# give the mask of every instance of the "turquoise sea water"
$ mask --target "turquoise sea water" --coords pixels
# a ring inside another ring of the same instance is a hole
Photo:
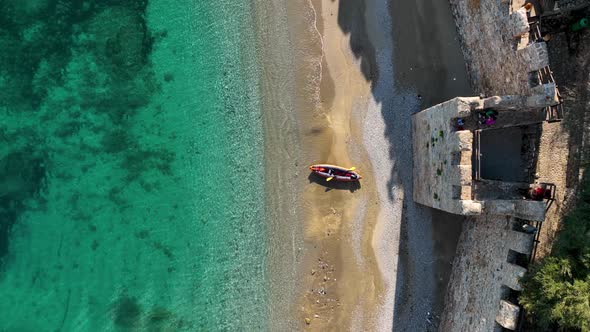
[[[257,54],[250,1],[244,0],[191,1],[149,0],[77,0],[0,0],[0,295],[0,331],[133,331],[265,330],[268,305],[266,266],[266,245],[262,137]]]

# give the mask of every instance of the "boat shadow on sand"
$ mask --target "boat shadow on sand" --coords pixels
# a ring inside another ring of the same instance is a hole
[[[310,183],[316,183],[326,188],[325,190],[326,192],[334,189],[339,190],[349,190],[351,193],[361,188],[361,185],[359,181],[346,182],[330,181],[326,181],[326,179],[320,176],[315,173],[311,172],[308,177]]]

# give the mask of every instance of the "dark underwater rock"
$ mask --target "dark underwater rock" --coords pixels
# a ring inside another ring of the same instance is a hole
[[[144,18],[140,13],[121,6],[113,6],[105,9],[101,12],[95,15],[89,22],[87,31],[94,36],[96,44],[95,52],[100,62],[109,67],[115,75],[119,75],[123,77],[130,78],[134,76],[147,62],[149,53],[151,49],[151,39],[148,32]]]
[[[44,187],[46,172],[44,159],[34,155],[31,150],[25,149],[26,150],[11,153],[0,160],[0,267],[2,267],[4,259],[8,253],[9,247],[9,242],[12,228],[25,208],[25,201],[29,199],[39,199],[39,196]]]
[[[131,328],[139,326],[141,317],[141,307],[137,302],[135,298],[130,297],[126,295],[122,295],[117,301],[114,305],[113,312],[114,316],[113,318],[115,325],[120,327],[127,328]]]

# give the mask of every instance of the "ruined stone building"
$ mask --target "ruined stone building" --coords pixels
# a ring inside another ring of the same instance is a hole
[[[554,19],[560,10],[575,10],[588,5],[588,0],[548,0],[525,7],[525,0],[489,0],[473,1],[449,0],[459,35],[472,87],[480,97],[456,98],[420,112],[413,117],[414,181],[413,199],[418,203],[454,214],[466,216],[458,243],[445,298],[444,312],[437,323],[440,331],[490,331],[517,330],[523,313],[517,301],[521,286],[518,281],[537,252],[541,255],[548,254],[544,244],[550,242],[571,199],[576,177],[576,159],[570,157],[585,136],[570,128],[577,128],[584,110],[583,104],[573,103],[571,91],[563,81],[570,70],[572,77],[581,77],[572,70],[574,65],[562,63],[563,54],[572,51],[570,40],[559,31],[564,23]],[[551,199],[545,202],[526,199],[527,188],[535,187],[546,182],[552,185]],[[483,123],[487,113],[497,117],[494,123]],[[554,74],[559,80],[564,93],[563,100],[556,86]],[[549,10],[553,20],[549,20],[544,10]]]
[[[524,275],[535,236],[526,231],[534,221],[544,221],[546,206],[545,201],[532,199],[526,194],[539,185],[535,180],[535,169],[539,140],[539,124],[547,120],[553,107],[560,103],[559,94],[554,83],[539,80],[529,85],[528,94],[482,97],[458,97],[415,114],[413,118],[414,200],[418,203],[454,214],[469,216],[466,227],[474,227],[471,232],[463,233],[475,235],[479,240],[461,238],[462,247],[470,251],[468,255],[457,254],[452,276],[464,278],[461,282],[451,282],[447,294],[445,311],[441,324],[441,330],[469,330],[486,331],[516,328],[520,308],[515,305],[517,293],[521,288],[518,279]],[[534,43],[522,49],[520,59],[528,64],[522,67],[524,72],[532,72],[543,68],[547,60],[546,46],[541,43]]]
[[[530,19],[536,9],[524,8],[525,0],[498,1],[486,0],[475,2],[450,0],[473,88],[482,95],[478,97],[458,97],[413,115],[414,200],[423,205],[466,217],[458,244],[445,299],[445,307],[439,323],[439,331],[497,331],[517,329],[521,310],[517,303],[518,293],[522,290],[519,280],[524,274],[531,258],[539,227],[546,215],[547,202],[527,198],[528,189],[542,185],[540,179],[548,178],[547,173],[539,174],[539,151],[547,150],[544,130],[549,122],[561,119],[563,112],[560,95],[550,69],[547,43],[542,37],[537,23]],[[484,122],[492,114],[495,121]]]
[[[537,124],[546,120],[548,107],[559,103],[555,84],[539,84],[530,96],[458,97],[415,114],[413,118],[414,200],[418,203],[450,213],[474,217],[466,223],[478,223],[479,231],[485,232],[495,240],[503,239],[501,246],[483,242],[476,243],[469,239],[462,239],[464,245],[468,244],[472,255],[457,257],[460,269],[476,268],[472,273],[463,271],[467,282],[453,284],[447,295],[445,314],[448,330],[469,330],[488,331],[503,328],[515,329],[520,309],[514,304],[516,293],[522,289],[518,281],[524,274],[535,235],[525,232],[531,221],[542,221],[545,216],[545,201],[525,198],[531,187],[536,186],[534,170],[535,156],[538,145]],[[470,323],[466,324],[452,318],[453,314],[471,316]],[[487,276],[479,277],[480,273],[489,269]],[[483,120],[493,118],[493,123]]]
[[[504,215],[529,220],[540,221],[544,219],[545,205],[542,201],[526,200],[522,198],[523,189],[529,189],[531,166],[526,165],[529,158],[534,158],[534,142],[522,141],[527,137],[526,126],[545,121],[545,107],[558,103],[553,84],[539,85],[538,94],[530,96],[509,96],[484,98],[476,97],[458,97],[425,110],[415,115],[413,120],[414,190],[414,200],[418,203],[452,213],[463,215]],[[495,123],[489,126],[480,122],[486,118],[486,113],[494,115]]]

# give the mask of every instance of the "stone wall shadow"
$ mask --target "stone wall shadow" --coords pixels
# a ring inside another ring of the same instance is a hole
[[[366,28],[366,20],[363,14],[365,10],[365,0],[358,1],[352,0],[341,0],[339,4],[338,16],[337,18],[339,26],[344,33],[350,34],[350,47],[353,53],[361,62],[361,70],[364,76],[368,80],[378,80],[379,75],[377,63],[375,55],[375,48],[370,41]]]
[[[459,45],[449,3],[432,0],[401,1],[397,0],[340,0],[338,20],[341,29],[350,35],[350,46],[353,53],[361,63],[361,69],[366,80],[372,83],[372,96],[381,107],[381,115],[386,125],[385,136],[389,142],[388,155],[393,162],[388,181],[388,196],[391,201],[398,199],[393,188],[401,188],[403,192],[403,208],[400,228],[399,257],[395,290],[394,327],[395,331],[436,330],[436,316],[442,312],[444,294],[451,269],[449,262],[453,258],[464,217],[442,213],[415,203],[412,198],[413,176],[411,116],[420,110],[457,96],[474,94],[469,85],[464,61]],[[393,24],[376,33],[382,34],[382,39],[393,39],[392,56],[382,50],[382,45],[372,45],[367,28],[367,23],[388,13],[368,13],[366,8],[375,8],[376,1],[387,1]],[[438,250],[445,251],[444,255],[434,254]]]

